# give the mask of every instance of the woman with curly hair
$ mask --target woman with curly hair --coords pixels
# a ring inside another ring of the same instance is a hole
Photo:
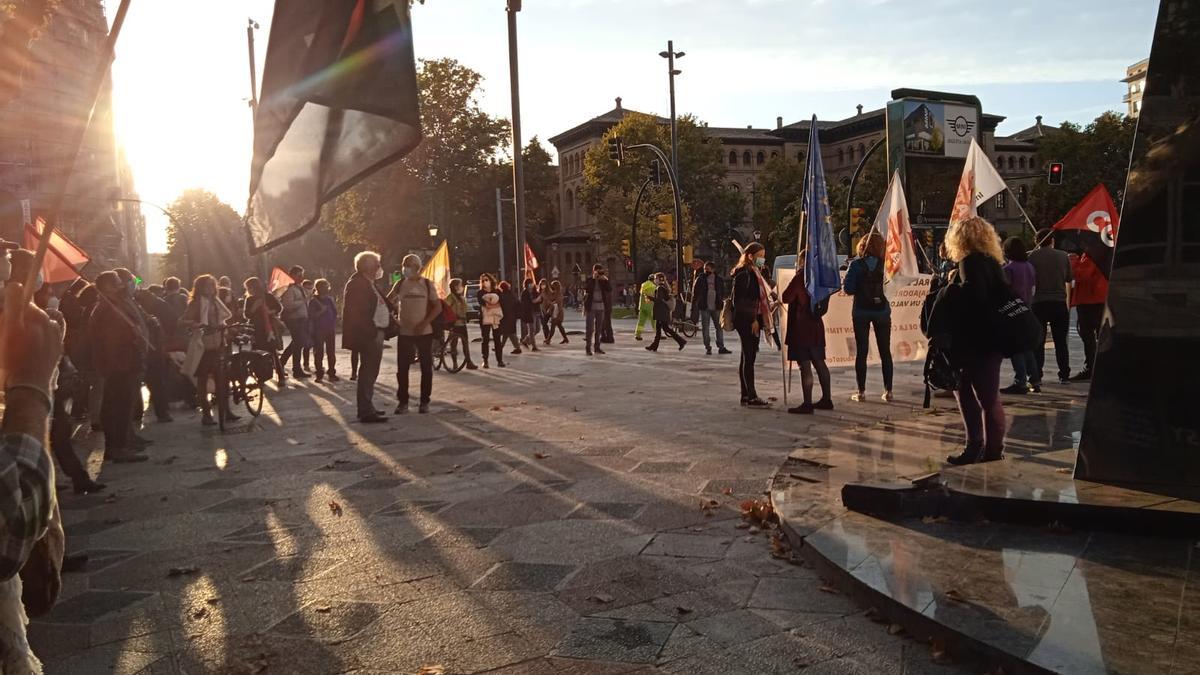
[[[885,280],[883,256],[885,252],[885,239],[877,232],[872,232],[860,240],[857,251],[857,257],[851,261],[844,278],[843,287],[846,294],[853,297],[852,320],[856,351],[855,367],[857,391],[851,398],[857,402],[866,401],[865,390],[870,331],[874,328],[877,350],[880,357],[884,387],[882,398],[886,403],[892,401],[893,373],[893,362],[890,349],[891,321],[891,307],[884,290]]]
[[[998,235],[991,224],[979,217],[972,217],[949,227],[945,241],[949,258],[957,264],[957,273],[937,303],[930,318],[930,336],[949,336],[949,355],[951,363],[960,373],[956,396],[966,433],[966,446],[961,453],[947,458],[948,463],[959,465],[1001,459],[1005,437],[1005,417],[1000,397],[999,382],[1003,357],[989,328],[989,313],[1011,291],[1001,266],[1004,260]]]

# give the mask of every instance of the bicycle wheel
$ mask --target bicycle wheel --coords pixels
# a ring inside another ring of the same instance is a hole
[[[241,385],[243,401],[248,412],[254,417],[258,417],[262,410],[264,395],[264,389],[262,383],[255,374],[252,372],[247,375],[246,379]]]
[[[466,352],[467,346],[462,340],[461,336],[457,334],[451,334],[442,347],[442,353],[440,361],[443,368],[449,373],[456,373],[460,371],[465,367],[466,361]]]
[[[680,320],[679,327],[680,332],[687,338],[693,338],[697,332],[697,326],[695,323],[688,320]]]

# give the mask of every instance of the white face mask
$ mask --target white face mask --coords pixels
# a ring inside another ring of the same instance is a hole
[[[375,270],[373,278],[376,280],[381,280],[384,276],[384,272],[381,266]]]

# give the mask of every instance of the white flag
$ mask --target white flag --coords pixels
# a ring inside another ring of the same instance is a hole
[[[913,235],[903,188],[898,169],[893,176],[876,217],[874,227],[886,240],[884,263],[885,276],[889,281],[896,276],[914,276],[920,273],[914,248]]]
[[[950,224],[954,225],[970,217],[977,215],[977,207],[1006,188],[1006,184],[973,137],[967,154],[950,219]]]

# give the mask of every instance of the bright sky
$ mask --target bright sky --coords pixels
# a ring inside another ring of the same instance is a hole
[[[1147,0],[1090,0],[1084,4],[1041,0],[750,0],[527,0],[519,17],[524,136],[546,138],[610,109],[619,95],[625,107],[664,115],[668,110],[665,61],[657,56],[670,37],[686,56],[678,62],[677,107],[717,126],[773,127],[778,114],[788,123],[817,114],[822,120],[853,116],[855,103],[871,109],[884,105],[892,88],[915,87],[977,94],[986,112],[1009,116],[999,131],[1008,134],[1032,124],[1035,114],[1056,125],[1063,120],[1088,121],[1107,109],[1122,110],[1124,67],[1148,55],[1158,3]],[[134,0],[119,42],[114,77],[117,131],[127,151],[141,198],[165,205],[190,186],[210,189],[240,212],[246,203],[252,137],[245,27],[248,16],[262,25],[256,36],[260,68],[265,51],[273,3],[268,0]],[[452,57],[485,75],[483,107],[493,114],[510,117],[504,0],[430,0],[412,10],[417,57]],[[146,208],[150,251],[165,250],[165,217]],[[107,0],[110,14],[119,3]]]

